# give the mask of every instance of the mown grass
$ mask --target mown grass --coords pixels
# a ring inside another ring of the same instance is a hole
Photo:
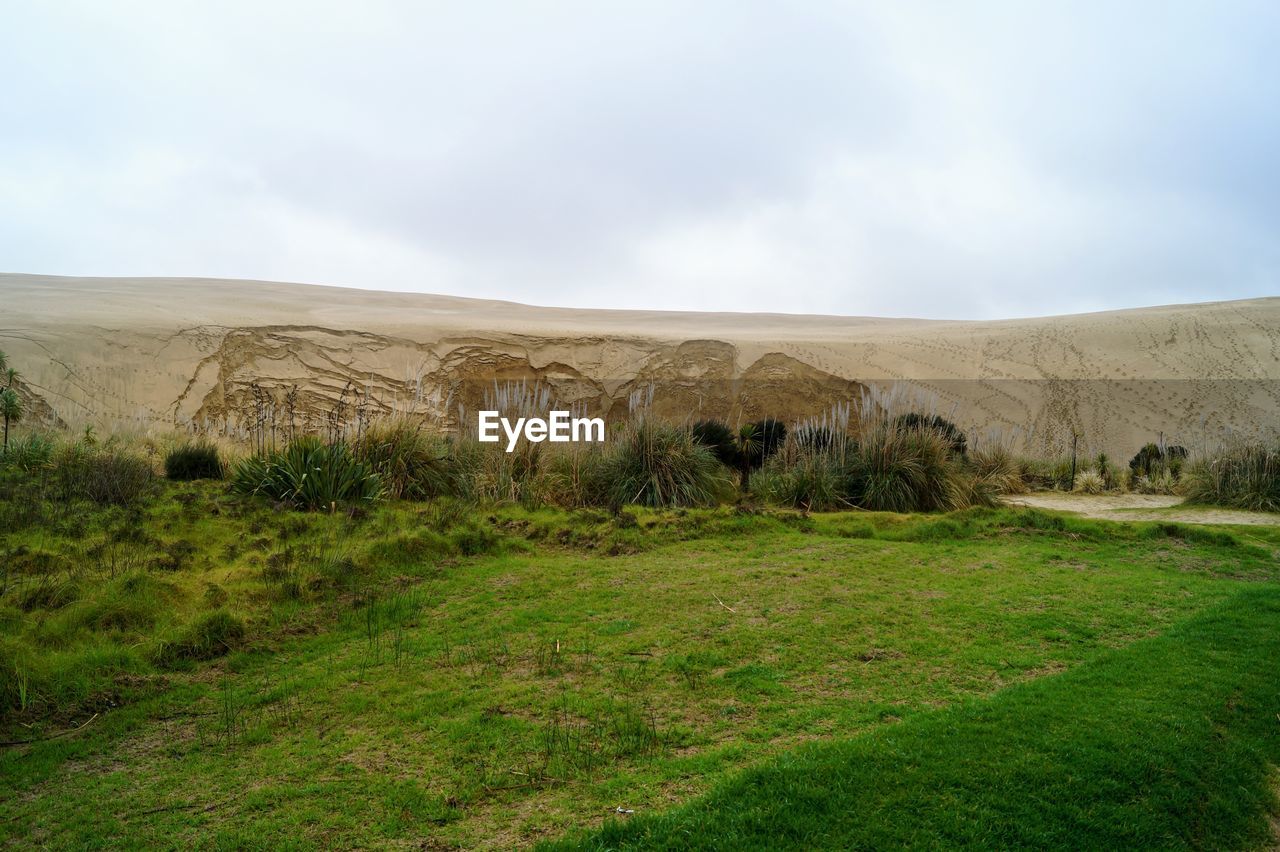
[[[1257,848],[1276,842],[1267,814],[1277,808],[1273,786],[1280,755],[1280,684],[1275,665],[1280,656],[1280,587],[1248,588],[1165,634],[1104,655],[1062,675],[1015,686],[991,698],[920,716],[854,739],[800,749],[734,778],[697,802],[656,817],[642,817],[556,846],[576,849],[983,848]]]
[[[25,666],[29,707],[6,706],[6,739],[34,741],[0,751],[0,835],[52,845],[366,845],[413,843],[513,846],[599,825],[617,805],[649,814],[704,793],[741,770],[808,743],[902,730],[946,710],[1104,658],[1111,650],[1159,635],[1255,586],[1277,581],[1278,531],[1095,522],[1042,512],[980,509],[941,515],[759,513],[734,509],[607,512],[477,508],[445,501],[385,504],[353,515],[293,513],[234,498],[210,483],[179,483],[132,514],[109,508],[39,520],[7,531],[4,548],[22,562],[4,596],[6,667]],[[32,592],[41,577],[65,575],[74,592]],[[1066,708],[1095,700],[1084,694],[1060,699]],[[1222,658],[1242,678],[1249,661]]]

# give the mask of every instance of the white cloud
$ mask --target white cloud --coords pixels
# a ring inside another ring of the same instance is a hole
[[[1280,122],[1267,82],[1279,76],[1277,11],[1259,3],[1224,4],[1212,13],[1157,4],[806,5],[802,11],[761,4],[507,4],[504,8],[387,2],[364,4],[31,4],[15,9],[0,39],[0,256],[10,270],[76,274],[224,275],[446,292],[548,304],[997,317],[1277,292]]]

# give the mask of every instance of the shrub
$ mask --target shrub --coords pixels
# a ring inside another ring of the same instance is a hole
[[[449,446],[441,439],[423,431],[420,425],[405,419],[372,424],[351,448],[357,459],[370,467],[379,477],[388,496],[397,499],[424,499],[451,494],[457,490]]]
[[[147,459],[113,448],[101,448],[81,442],[65,446],[54,455],[51,462],[52,474],[51,480],[55,495],[65,500],[86,499],[101,505],[131,506],[148,494],[154,482],[154,473]]]
[[[703,420],[694,424],[691,429],[691,433],[695,442],[709,449],[722,464],[731,467],[736,467],[739,462],[739,452],[735,435],[728,425],[719,420]]]
[[[935,432],[947,441],[952,452],[958,455],[965,455],[967,450],[967,439],[963,430],[950,421],[937,415],[927,415],[913,412],[901,415],[894,420],[894,427],[900,431],[927,430]]]
[[[1270,446],[1260,442],[1233,440],[1209,457],[1198,461],[1191,466],[1186,477],[1186,493],[1189,501],[1259,511],[1280,512],[1280,445]]]
[[[1130,460],[1129,467],[1134,477],[1145,477],[1152,482],[1161,482],[1165,480],[1164,474],[1169,474],[1175,482],[1180,476],[1189,452],[1186,448],[1178,445],[1163,447],[1154,443],[1148,443]]]
[[[1164,456],[1163,452],[1156,443],[1148,443],[1138,451],[1128,464],[1130,469],[1136,476],[1148,476],[1154,467],[1157,467]]]
[[[222,461],[217,446],[210,442],[202,440],[188,442],[170,450],[166,455],[164,461],[165,476],[171,480],[186,481],[201,479],[222,479],[225,474],[225,466]]]
[[[602,492],[612,507],[632,503],[650,506],[693,506],[712,505],[725,495],[730,485],[726,472],[711,450],[695,441],[689,431],[650,419],[644,419],[632,424],[614,441],[601,466]]]
[[[358,461],[344,443],[328,445],[309,437],[293,441],[284,450],[245,458],[235,469],[232,486],[234,492],[245,495],[260,495],[303,509],[322,509],[341,503],[369,502],[381,498],[382,486],[379,477],[369,466]]]

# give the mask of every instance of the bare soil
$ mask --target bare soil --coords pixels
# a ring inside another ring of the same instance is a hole
[[[1280,525],[1280,514],[1186,505],[1182,497],[1169,495],[1123,494],[1090,495],[1056,492],[1043,492],[1008,497],[1005,502],[1012,505],[1073,512],[1085,517],[1112,520],[1158,520],[1205,524]]]

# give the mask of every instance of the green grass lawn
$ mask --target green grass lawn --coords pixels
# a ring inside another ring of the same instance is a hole
[[[642,817],[562,845],[567,848],[881,848],[993,847],[1068,848],[1259,848],[1277,841],[1267,814],[1276,807],[1272,786],[1280,756],[1280,587],[1249,588],[1160,636],[1103,655],[1061,675],[1014,686],[989,699],[973,701],[856,737],[797,750],[732,779],[695,803],[655,817]]]
[[[24,697],[8,679],[5,739],[37,741],[0,750],[0,831],[9,841],[64,846],[515,846],[566,837],[583,845],[768,846],[776,838],[797,846],[1005,844],[1246,846],[1265,838],[1269,762],[1277,762],[1280,532],[1083,521],[1037,511],[971,510],[946,516],[744,514],[727,509],[692,512],[575,513],[392,504],[355,519],[244,507],[212,486],[181,486],[135,517],[42,522],[5,534],[15,577],[3,600],[4,664],[27,679]],[[206,662],[171,653],[215,611],[244,619],[246,634],[232,654]],[[29,597],[47,571],[65,571],[70,592],[33,605]],[[617,806],[636,811],[629,823],[599,830]]]

